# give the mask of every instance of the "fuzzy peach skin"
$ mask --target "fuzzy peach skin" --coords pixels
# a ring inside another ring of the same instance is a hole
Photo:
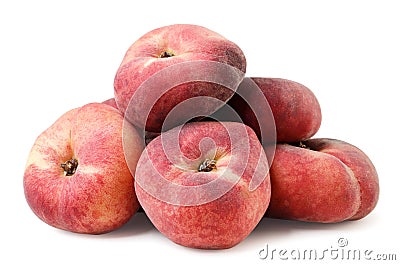
[[[315,134],[318,130],[320,126],[322,117],[321,110],[319,103],[313,92],[305,86],[299,83],[290,80],[278,78],[260,78],[252,77],[251,79],[255,82],[263,94],[271,109],[273,115],[274,121],[267,115],[257,117],[254,113],[258,106],[257,102],[258,98],[251,95],[257,93],[251,87],[245,86],[239,86],[236,94],[227,102],[238,114],[245,124],[254,129],[260,139],[261,133],[260,126],[266,126],[268,123],[275,122],[277,142],[293,142],[306,140]],[[249,102],[247,102],[239,95],[245,95]],[[265,133],[270,133],[267,129]]]
[[[287,144],[277,144],[274,159],[270,170],[272,191],[270,204],[266,213],[267,217],[315,222],[332,223],[363,218],[372,211],[377,202],[379,190],[378,177],[375,169],[368,157],[359,149],[343,141],[323,138],[319,139],[312,139],[302,142],[299,147]]]
[[[166,92],[162,90],[170,80],[174,74],[183,77],[193,71],[203,73],[208,77],[219,76],[224,77],[225,71],[217,71],[208,64],[191,69],[178,69],[179,73],[171,73],[164,75],[156,82],[160,83],[130,103],[132,97],[143,83],[157,72],[166,68],[186,62],[199,61],[214,62],[226,64],[236,69],[244,74],[246,70],[246,62],[244,54],[238,46],[217,33],[201,26],[185,24],[176,24],[152,30],[141,37],[129,47],[115,76],[114,84],[115,100],[120,110],[125,113],[129,109],[131,114],[126,117],[137,127],[155,133],[161,132],[163,123],[168,113],[178,104],[190,98],[201,96],[207,96],[218,99],[224,102],[233,96],[234,91],[222,85],[209,82],[193,80],[173,87]],[[177,126],[180,121],[179,115],[175,115]],[[212,106],[191,106],[197,108],[202,107],[206,109]],[[154,95],[159,100],[155,101],[149,95]]]
[[[108,99],[103,101],[103,102],[101,103],[106,104],[115,108],[118,109],[115,99],[116,98],[110,98]]]
[[[123,118],[120,112],[113,107],[100,103],[90,103],[82,107],[70,110],[63,115],[37,138],[29,155],[23,179],[23,184],[26,200],[33,212],[44,222],[57,228],[79,233],[99,234],[111,231],[118,228],[128,221],[137,210],[139,206],[134,190],[134,179],[129,170],[134,167],[143,149],[142,141],[134,128],[127,123],[123,123]],[[125,141],[126,153],[130,158],[130,165],[126,164],[123,147],[123,137],[128,137]],[[61,164],[68,164],[77,166],[66,167]],[[76,164],[71,163],[72,159],[76,159]]]
[[[241,123],[193,122],[166,132],[149,143],[139,160],[136,172],[135,188],[139,201],[145,212],[157,229],[168,238],[176,243],[187,247],[207,249],[219,249],[230,248],[245,239],[256,226],[264,214],[270,199],[270,185],[265,154],[253,130]],[[160,182],[154,180],[157,174],[174,184],[189,187],[196,186],[196,190],[172,191],[173,187],[167,186],[156,186]],[[243,138],[243,144],[247,145],[249,157],[244,154],[243,145],[239,145],[238,141],[230,141],[229,133],[234,134],[240,131],[244,132],[249,136]],[[201,166],[208,159],[215,159],[216,163],[214,168],[210,171],[200,171]],[[254,175],[262,176],[262,182],[253,190],[248,189]],[[179,131],[179,147],[173,150],[167,145],[163,147],[163,141],[170,144]],[[189,205],[185,202],[194,198],[208,200],[203,203]],[[221,180],[215,188],[200,185],[207,184],[217,179]],[[219,194],[208,201],[209,196],[215,196],[222,187],[232,187],[224,193]],[[156,195],[170,193],[175,203]],[[201,145],[202,139],[212,139],[215,145]],[[173,162],[168,157],[167,152],[182,154],[172,156]],[[143,189],[143,183],[150,185]]]
[[[155,133],[144,131],[138,131],[144,133],[144,137],[142,134],[143,141],[146,146],[151,140],[152,140],[156,137],[160,135],[160,133]],[[115,98],[111,98],[101,102],[104,104],[106,104],[111,106],[119,110],[116,104]]]
[[[355,146],[343,141],[332,139],[314,139],[303,142],[305,145],[314,150],[331,155],[339,159],[352,170],[360,188],[361,203],[356,213],[349,220],[355,220],[360,219],[368,215],[376,206],[379,196],[379,183],[378,174],[372,162],[364,152]]]

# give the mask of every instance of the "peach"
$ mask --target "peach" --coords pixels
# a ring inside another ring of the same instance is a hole
[[[275,152],[275,156],[270,171],[272,192],[270,205],[266,213],[268,217],[315,222],[332,223],[363,218],[373,210],[378,200],[379,188],[377,172],[368,157],[361,150],[350,144],[339,140],[322,138],[318,139],[312,139],[302,142],[297,146],[286,144],[277,144]]]
[[[245,78],[233,97],[228,101],[228,105],[234,109],[245,124],[251,127],[256,133],[260,139],[268,139],[272,129],[271,124],[275,122],[276,132],[276,142],[294,142],[306,140],[315,134],[318,130],[320,126],[322,117],[319,103],[313,92],[305,86],[299,83],[285,79],[275,78],[256,78],[252,77],[251,79],[257,86],[250,85],[249,78]],[[259,108],[265,108],[259,100],[264,100],[268,102],[270,109],[273,115],[266,115],[261,111],[267,111]],[[261,128],[264,129],[261,134]],[[260,95],[259,89],[262,93]]]
[[[224,104],[233,94],[243,77],[246,69],[246,62],[244,54],[238,46],[215,32],[201,26],[184,24],[177,24],[159,28],[151,31],[142,36],[129,47],[115,76],[114,85],[115,99],[120,110],[125,113],[127,119],[140,129],[156,133],[169,129],[184,123],[188,120],[204,113],[211,114]],[[163,125],[168,114],[177,106],[189,99],[197,97],[203,98],[200,102],[181,105],[186,106],[173,114],[169,124]]]
[[[224,123],[216,122],[192,122],[163,133],[149,143],[139,159],[136,171],[135,187],[139,202],[150,220],[161,233],[174,242],[181,245],[194,248],[215,249],[229,248],[244,240],[256,226],[264,214],[270,199],[270,185],[268,173],[268,163],[263,148],[252,129],[241,123],[228,122]]]
[[[57,228],[79,233],[99,234],[114,230],[126,223],[137,210],[139,205],[134,189],[134,179],[130,172],[136,168],[136,164],[143,149],[142,141],[136,130],[130,125],[124,122],[123,115],[116,109],[103,103],[92,103],[66,112],[36,139],[29,155],[24,174],[23,185],[26,199],[31,209],[41,220],[50,225]],[[125,156],[129,157],[129,164],[126,163]]]
[[[110,98],[106,100],[101,103],[106,104],[111,106],[118,110],[117,104],[116,103],[115,98]]]
[[[152,140],[156,137],[160,135],[160,133],[154,133],[145,131],[143,136],[142,134],[142,136],[144,144],[146,145]],[[111,106],[118,110],[119,110],[116,103],[115,98],[111,98],[101,102],[104,104],[110,105]],[[142,133],[144,132],[142,131],[141,131]]]
[[[344,164],[350,168],[358,182],[360,188],[361,204],[357,212],[349,219],[354,220],[360,219],[368,215],[375,207],[378,201],[379,195],[379,181],[377,172],[373,164],[367,155],[361,150],[355,146],[340,140],[330,139],[314,139],[303,142],[305,145],[314,150],[331,155],[341,160]]]

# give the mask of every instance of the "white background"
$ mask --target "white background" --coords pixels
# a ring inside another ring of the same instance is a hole
[[[399,6],[392,1],[274,1],[172,1],[1,1],[0,6],[0,26],[1,162],[0,167],[1,239],[0,264],[126,264],[206,264],[212,262],[251,264],[283,263],[305,264],[301,261],[281,260],[275,256],[272,261],[259,259],[258,253],[267,243],[270,248],[293,250],[291,249],[336,249],[338,238],[347,238],[350,249],[372,250],[376,253],[395,253],[400,260],[398,218],[399,186],[399,131],[398,127],[400,75]],[[75,234],[55,229],[42,222],[32,213],[25,200],[22,185],[24,167],[30,149],[36,137],[66,111],[90,102],[102,101],[113,96],[113,81],[115,73],[127,48],[139,37],[151,29],[175,23],[199,24],[220,33],[240,46],[246,55],[248,66],[246,76],[279,77],[293,80],[308,86],[320,100],[323,116],[321,129],[316,136],[342,139],[356,145],[366,152],[374,163],[379,173],[381,190],[379,203],[375,210],[363,220],[336,224],[318,224],[264,219],[247,239],[233,249],[217,251],[194,250],[174,244],[158,232],[143,214],[138,214],[121,229],[107,234],[94,236]],[[321,264],[317,260],[307,264]]]

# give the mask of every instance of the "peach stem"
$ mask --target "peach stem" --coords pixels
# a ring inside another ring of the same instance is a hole
[[[66,162],[61,164],[61,168],[63,168],[65,173],[66,173],[66,176],[71,176],[75,173],[78,166],[78,160],[74,158],[67,161]]]
[[[201,163],[198,169],[199,172],[209,172],[213,170],[214,169],[216,169],[216,163],[217,161],[213,159],[204,159],[206,160],[202,162],[204,163]]]
[[[159,58],[164,58],[173,57],[174,55],[175,54],[169,51],[163,51],[159,56]]]

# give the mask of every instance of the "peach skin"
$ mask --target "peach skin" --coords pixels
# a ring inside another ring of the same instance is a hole
[[[76,233],[97,234],[109,232],[118,228],[127,222],[138,209],[139,205],[134,189],[134,178],[129,170],[134,169],[144,146],[139,135],[134,127],[124,122],[122,114],[113,107],[100,103],[90,103],[79,108],[73,109],[65,113],[37,138],[30,152],[24,173],[23,186],[27,203],[39,219],[51,226]],[[125,159],[125,155],[129,156],[129,165]]]
[[[242,79],[246,70],[246,62],[244,54],[239,47],[219,34],[201,26],[185,24],[175,24],[152,30],[141,37],[129,47],[117,71],[114,82],[115,99],[118,107],[129,121],[139,128],[151,132],[157,133],[187,122],[186,114],[190,114],[200,108],[209,114],[214,112],[233,96],[234,92]],[[174,119],[170,124],[162,126],[169,112],[184,101],[196,97],[203,97],[203,101],[210,100],[194,106],[190,104],[186,106],[184,110],[174,114]]]
[[[268,162],[262,146],[251,128],[241,123],[225,122],[191,122],[163,133],[148,144],[139,160],[135,175],[135,188],[138,199],[145,212],[156,228],[169,239],[176,243],[187,247],[207,249],[221,249],[233,247],[238,244],[250,234],[264,215],[270,198],[270,182],[268,174]]]
[[[280,78],[249,78],[247,77],[239,86],[234,96],[228,101],[228,105],[234,109],[245,124],[251,127],[256,133],[258,137],[264,139],[268,137],[264,134],[270,134],[271,130],[269,124],[275,122],[276,132],[276,142],[294,142],[306,140],[314,135],[318,130],[320,126],[322,117],[320,106],[318,100],[310,89],[300,83]],[[267,115],[258,115],[260,106],[259,102],[260,100],[258,94],[263,95],[268,103],[273,115],[273,119]],[[249,86],[246,79],[250,79],[255,82],[256,86]],[[266,130],[261,130],[260,127],[266,127]],[[254,90],[258,88],[262,93]]]
[[[377,172],[368,157],[361,150],[350,144],[339,140],[322,138],[307,140],[296,146],[287,144],[278,144],[276,147],[274,160],[272,164],[270,173],[271,179],[271,201],[265,216],[275,218],[299,220],[313,222],[332,223],[363,218],[373,210],[378,200],[379,188]]]

